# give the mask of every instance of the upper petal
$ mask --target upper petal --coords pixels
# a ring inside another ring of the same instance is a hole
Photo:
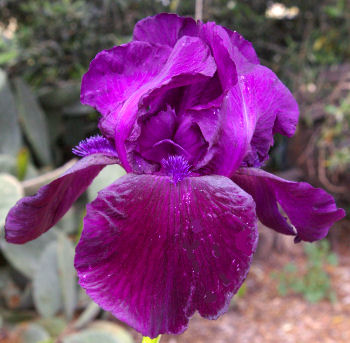
[[[220,108],[212,108],[211,118],[217,117],[219,129],[219,133],[217,137],[214,136],[215,142],[209,150],[209,155],[213,157],[202,169],[201,173],[208,174],[218,174],[230,177],[241,164],[247,152],[255,127],[256,120],[254,114],[247,112],[245,106],[239,86],[235,85],[224,97]],[[205,114],[209,114],[209,110],[203,110]]]
[[[246,276],[257,241],[255,206],[251,197],[227,178],[219,176],[188,177],[175,184],[168,176],[140,175],[129,174],[119,179],[115,183],[99,193],[98,198],[88,206],[82,236],[76,250],[75,264],[81,285],[93,299],[103,308],[147,336],[154,337],[162,333],[179,333],[185,330],[190,316],[197,310],[202,316],[212,319],[217,317],[227,309],[231,297],[239,288]]]
[[[270,69],[260,65],[256,65],[240,76],[239,81],[239,85],[242,95],[242,100],[244,104],[244,109],[249,117],[256,122],[254,133],[250,144],[251,146],[250,150],[245,158],[245,164],[249,166],[260,166],[268,157],[269,148],[273,145],[273,134],[277,132],[287,136],[292,136],[295,131],[298,119],[299,112],[297,103],[291,93]]]
[[[242,168],[231,178],[235,182],[253,197],[256,203],[257,209],[257,215],[263,224],[281,233],[292,235],[296,235],[296,240],[313,241],[321,239],[325,237],[333,223],[341,219],[346,215],[343,209],[337,208],[333,197],[322,189],[315,188],[304,182],[296,182],[288,181],[268,173],[262,170],[253,168]],[[277,204],[279,204],[288,216],[291,224],[281,215]]]
[[[133,34],[133,39],[137,41],[144,41],[155,44],[166,45],[172,47],[176,44],[177,40],[186,35],[189,36],[198,36],[198,29],[196,21],[189,17],[181,17],[175,14],[166,13],[162,13],[152,17],[148,17],[138,22],[135,26]]]
[[[142,86],[155,76],[163,67],[171,51],[169,47],[150,44],[146,42],[130,42],[130,43],[115,47],[98,53],[91,63],[88,72],[83,76],[81,90],[81,103],[95,107],[103,116],[109,117],[108,125],[103,125],[103,120],[101,129],[106,134],[110,133],[110,126],[115,126],[115,112],[122,106],[123,102]],[[112,131],[114,134],[114,127]]]
[[[105,165],[117,163],[118,159],[114,157],[97,154],[85,157],[77,162],[73,167],[68,170],[60,177],[49,184],[40,188],[36,195],[26,197],[18,201],[16,205],[11,209],[6,219],[5,228],[5,237],[8,242],[21,244],[27,242],[36,238],[48,230],[58,222],[69,209],[73,203],[86,189]]]
[[[158,97],[167,90],[191,84],[213,76],[216,70],[216,65],[208,47],[200,38],[185,36],[177,41],[166,63],[160,72],[150,82],[146,83],[131,95],[125,102],[118,112],[116,120],[117,124],[115,129],[116,131],[115,141],[119,157],[124,167],[128,171],[132,171],[127,157],[127,152],[125,146],[125,140],[129,137],[138,116],[138,111],[140,107],[146,109],[154,98]]]

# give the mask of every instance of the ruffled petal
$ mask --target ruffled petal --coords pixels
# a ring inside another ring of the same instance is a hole
[[[171,47],[175,46],[177,40],[184,36],[198,36],[198,29],[196,21],[189,17],[181,17],[175,14],[163,13],[151,17],[148,17],[138,22],[135,26],[133,34],[133,39],[137,41],[144,41],[155,44],[166,45]]]
[[[252,196],[256,202],[257,214],[262,223],[278,232],[296,236],[296,241],[302,240],[311,242],[325,237],[333,223],[341,219],[345,216],[345,212],[342,208],[337,208],[333,197],[322,189],[315,188],[304,182],[296,182],[288,181],[268,173],[260,169],[250,168],[241,168],[231,179]],[[291,224],[281,214],[278,208],[278,203],[289,217]]]
[[[255,205],[251,197],[229,179],[219,176],[188,177],[177,183],[166,176],[142,175],[128,174],[101,192],[96,200],[88,206],[82,236],[76,250],[75,264],[81,285],[96,303],[146,336],[154,337],[162,333],[180,333],[185,330],[190,316],[197,310],[204,317],[214,319],[227,310],[230,299],[239,288],[246,276],[257,241]]]
[[[6,219],[5,228],[5,237],[8,242],[13,243],[22,244],[34,239],[44,233],[57,223],[69,209],[73,203],[86,189],[104,166],[111,164],[117,163],[118,159],[114,157],[97,154],[85,157],[76,163],[73,167],[68,170],[60,177],[49,184],[40,188],[36,195],[26,197],[18,201],[16,205],[11,209]]]
[[[240,76],[239,81],[239,86],[241,91],[244,110],[249,118],[256,121],[254,133],[250,145],[250,149],[245,158],[245,165],[259,167],[268,157],[269,148],[273,145],[273,134],[277,132],[289,137],[293,135],[295,131],[298,119],[299,112],[297,103],[290,92],[270,69],[260,65],[256,66]]]
[[[127,152],[125,146],[125,142],[132,130],[139,113],[140,108],[147,109],[152,101],[163,94],[167,90],[188,85],[205,79],[213,76],[216,71],[216,65],[208,47],[201,39],[194,37],[184,36],[178,40],[164,66],[157,76],[133,93],[125,102],[118,112],[115,138],[117,151],[120,159],[125,169],[130,172],[131,168],[127,156]]]
[[[167,47],[154,45],[144,42],[132,42],[98,53],[91,63],[88,72],[83,76],[81,90],[81,103],[95,107],[102,115],[106,115],[117,108],[119,104],[127,99],[132,94],[156,75],[162,69],[164,64],[169,56],[171,49]]]
[[[229,36],[231,41],[232,47],[231,53],[234,61],[239,69],[248,63],[257,64],[261,64],[254,49],[252,43],[246,40],[236,31],[232,31],[228,28],[224,28]]]

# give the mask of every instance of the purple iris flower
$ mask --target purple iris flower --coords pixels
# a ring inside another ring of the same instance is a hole
[[[197,311],[205,318],[215,319],[227,310],[231,298],[237,291],[246,277],[258,240],[257,219],[275,231],[294,236],[296,241],[315,241],[325,237],[333,223],[345,215],[344,210],[337,208],[331,195],[306,183],[290,182],[259,169],[267,159],[275,132],[289,137],[294,134],[298,118],[298,106],[292,95],[271,70],[261,65],[251,44],[240,35],[214,23],[204,23],[172,14],[160,14],[137,22],[132,42],[99,53],[82,79],[81,102],[94,107],[101,113],[99,128],[102,134],[81,142],[73,151],[83,158],[62,176],[39,190],[36,195],[22,199],[9,212],[5,227],[7,241],[21,244],[40,236],[60,219],[106,165],[119,163],[128,173],[100,192],[87,209],[82,236],[76,250],[75,264],[81,285],[96,303],[146,336],[155,337],[162,333],[178,334],[186,329],[190,317]],[[288,220],[280,211],[281,207]]]

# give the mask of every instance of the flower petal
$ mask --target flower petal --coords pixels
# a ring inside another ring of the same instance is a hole
[[[69,209],[73,203],[86,189],[104,166],[115,163],[119,160],[114,157],[98,154],[85,157],[77,162],[73,167],[68,170],[60,177],[49,184],[40,188],[36,195],[23,198],[11,209],[6,219],[5,228],[5,237],[8,242],[22,244],[27,242],[36,238],[48,230],[59,221]]]
[[[151,45],[145,42],[132,42],[98,53],[91,63],[88,72],[83,76],[81,90],[81,103],[95,107],[103,116],[115,111],[117,107],[144,84],[154,77],[163,67],[171,51],[169,47]]]
[[[216,142],[214,143],[208,154],[213,156],[209,163],[202,168],[201,174],[217,174],[229,177],[239,168],[248,149],[255,127],[255,117],[246,111],[242,98],[242,94],[238,86],[234,86],[225,96],[220,108],[213,108],[211,117],[217,117],[219,128],[219,136],[213,136]],[[207,110],[205,114],[209,113]]]
[[[241,168],[231,179],[240,186],[254,198],[257,208],[257,214],[262,223],[278,232],[290,235],[296,235],[296,241],[302,240],[311,242],[325,237],[333,223],[341,219],[345,216],[345,210],[337,208],[333,197],[322,189],[315,188],[304,182],[296,182],[288,181],[268,173],[262,170],[253,168]],[[291,226],[278,210],[278,202],[288,216],[292,224]]]
[[[115,138],[117,151],[120,159],[125,169],[130,173],[131,169],[127,156],[127,152],[125,146],[125,142],[132,130],[138,115],[138,111],[140,107],[147,108],[151,102],[169,89],[180,87],[200,81],[213,76],[216,70],[216,65],[208,47],[201,39],[194,37],[184,36],[177,41],[165,65],[159,74],[132,94],[125,102],[118,112]]]
[[[227,310],[230,299],[239,288],[246,276],[257,241],[255,206],[252,198],[230,180],[221,176],[188,177],[175,184],[168,176],[140,175],[128,174],[101,192],[96,200],[88,206],[82,236],[76,250],[75,264],[81,285],[100,306],[139,331],[146,336],[155,337],[162,333],[180,333],[185,330],[190,316],[197,310],[204,317],[214,319]]]
[[[237,81],[237,74],[235,62],[230,53],[232,49],[231,41],[229,36],[225,29],[221,26],[217,25],[213,22],[209,22],[201,25],[200,36],[210,47],[216,63],[219,78],[223,89],[228,89],[235,85]]]
[[[133,39],[137,41],[144,41],[155,44],[166,45],[171,47],[175,46],[177,40],[186,35],[189,36],[198,36],[198,29],[196,21],[189,17],[181,17],[175,14],[162,13],[152,17],[148,17],[138,22],[135,26],[133,34]]]
[[[290,92],[270,69],[260,65],[255,65],[254,68],[250,69],[240,76],[239,81],[239,86],[242,94],[242,98],[244,105],[244,109],[248,117],[256,121],[254,133],[251,142],[251,147],[250,151],[245,158],[245,165],[250,166],[260,166],[268,157],[269,148],[273,145],[273,134],[277,132],[289,137],[293,135],[295,131],[298,119],[299,112],[297,103]]]

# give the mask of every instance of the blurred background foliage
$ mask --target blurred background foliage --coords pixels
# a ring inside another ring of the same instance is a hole
[[[96,132],[98,115],[93,109],[81,105],[79,99],[81,77],[97,52],[131,40],[133,25],[143,17],[161,12],[175,12],[181,15],[195,15],[195,0],[0,0],[0,227],[3,228],[6,212],[24,194],[33,194],[42,185],[50,181],[73,164],[71,148],[84,138]],[[292,141],[278,135],[267,167],[325,188],[336,196],[346,209],[350,209],[350,95],[350,47],[349,43],[350,21],[350,5],[348,0],[288,0],[276,2],[257,0],[204,0],[203,20],[209,20],[236,30],[253,43],[262,63],[273,69],[295,94],[300,105],[301,119],[297,134]],[[74,246],[79,239],[86,200],[93,200],[101,185],[108,185],[124,172],[118,167],[107,167],[94,182],[88,191],[56,227],[41,238],[24,246],[11,246],[1,239],[0,272],[0,342],[53,342],[59,339],[64,342],[132,342],[132,337],[121,328],[100,320],[110,318],[108,314],[102,314],[77,285],[73,265]],[[287,286],[296,271],[294,267],[280,277],[285,291],[290,289],[305,294],[313,293],[313,288],[307,283]],[[326,276],[318,266],[310,262],[312,272],[320,275],[325,294],[332,299],[332,293]],[[3,322],[20,322],[29,318],[32,324],[24,326],[19,325],[10,333],[1,329]],[[100,321],[87,329],[79,331],[98,316]],[[311,260],[316,260],[311,249],[305,251]],[[67,324],[72,318],[77,319],[66,333]]]

